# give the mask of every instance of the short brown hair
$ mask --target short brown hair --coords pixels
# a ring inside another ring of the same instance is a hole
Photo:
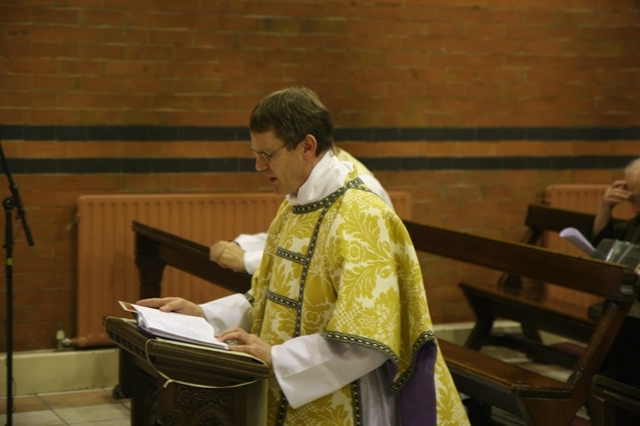
[[[318,143],[316,155],[333,148],[334,136],[334,125],[329,112],[319,99],[315,92],[305,87],[290,87],[272,93],[263,98],[254,109],[250,117],[249,128],[251,132],[262,133],[272,130],[278,138],[283,140],[287,149],[293,149],[309,134],[313,135]]]

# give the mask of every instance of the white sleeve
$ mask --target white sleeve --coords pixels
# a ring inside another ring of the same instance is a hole
[[[332,393],[359,378],[380,367],[388,359],[385,355],[373,349],[360,346],[328,340],[317,334],[313,334],[294,338],[280,345],[273,346],[271,350],[273,369],[279,384],[291,406],[297,408],[320,397]]]
[[[216,333],[235,327],[239,327],[249,331],[251,327],[252,306],[243,294],[237,293],[200,305],[208,322],[213,326]]]
[[[252,275],[255,273],[260,265],[262,258],[267,235],[266,233],[260,233],[256,234],[241,234],[233,240],[245,251],[243,259],[245,271]]]
[[[393,204],[389,195],[380,182],[372,175],[367,174],[363,174],[358,176],[367,186],[370,190],[379,196],[384,202],[390,206],[392,210],[395,210]]]
[[[237,236],[234,240],[244,251],[252,251],[263,250],[266,242],[267,233],[259,233],[257,234],[241,234]]]
[[[252,275],[256,272],[260,265],[263,255],[263,250],[258,250],[254,251],[245,251],[243,259],[244,263],[245,271]]]

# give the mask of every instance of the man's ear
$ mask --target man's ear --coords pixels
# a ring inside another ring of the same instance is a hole
[[[302,142],[303,148],[303,153],[315,155],[316,150],[317,146],[317,142],[316,138],[312,135],[311,134],[307,134],[305,138]]]

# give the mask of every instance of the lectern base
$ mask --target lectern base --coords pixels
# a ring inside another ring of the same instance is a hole
[[[265,424],[266,392],[266,379],[270,369],[254,359],[223,351],[214,351],[204,348],[180,345],[164,341],[159,341],[141,332],[129,321],[118,318],[108,317],[104,323],[110,338],[120,347],[119,383],[113,391],[114,398],[131,398],[131,426],[154,426],[159,425],[192,426],[256,426]]]

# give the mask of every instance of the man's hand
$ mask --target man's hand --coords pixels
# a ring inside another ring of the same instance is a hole
[[[615,181],[606,189],[602,203],[612,208],[616,205],[629,199],[633,195],[631,191],[628,190],[626,181],[622,180]]]
[[[245,251],[235,242],[223,241],[219,241],[210,248],[210,259],[225,268],[229,268],[236,272],[245,272],[244,259],[244,255]]]
[[[250,334],[240,328],[231,328],[215,336],[219,340],[229,344],[229,349],[235,351],[247,353],[265,362],[270,367],[272,367],[271,346],[254,334]]]
[[[592,232],[592,237],[596,236],[604,229],[611,219],[613,208],[622,202],[630,199],[632,192],[628,190],[628,186],[626,180],[615,180],[606,190],[602,202],[597,212],[593,223]]]
[[[136,302],[136,304],[147,307],[156,308],[165,312],[175,312],[188,315],[204,317],[204,313],[201,307],[194,303],[178,297],[167,297],[165,298],[155,298],[143,299]]]

